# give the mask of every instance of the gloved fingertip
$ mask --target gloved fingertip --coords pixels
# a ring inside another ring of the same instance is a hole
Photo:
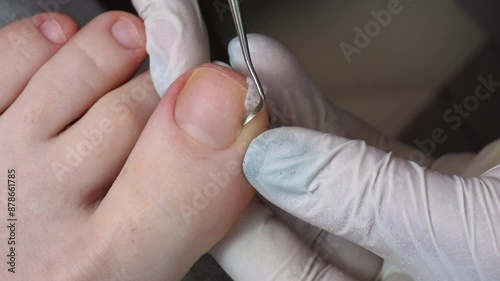
[[[311,192],[309,184],[316,174],[316,170],[323,162],[311,145],[311,140],[318,136],[321,137],[323,134],[308,130],[299,128],[279,128],[265,132],[258,137],[251,143],[244,159],[243,170],[250,183],[261,193],[265,196],[274,197],[284,193],[302,194]]]
[[[165,93],[168,88],[172,83],[174,80],[168,74],[167,69],[165,65],[162,61],[156,60],[150,60],[150,68],[151,78],[153,82],[155,88],[157,92],[160,97],[163,97]]]
[[[265,162],[265,157],[270,147],[266,145],[268,137],[265,131],[263,134],[262,134],[252,141],[246,153],[243,163],[243,169],[244,173],[252,186],[259,187],[265,185],[265,178],[261,178],[261,173],[265,172],[262,170]]]
[[[228,64],[227,63],[220,61],[216,60],[211,63],[215,64],[229,68],[233,68]]]

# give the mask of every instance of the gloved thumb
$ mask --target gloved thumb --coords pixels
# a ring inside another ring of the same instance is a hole
[[[266,132],[252,142],[244,161],[244,171],[251,184],[265,197],[274,204],[297,217],[329,232],[357,243],[410,273],[414,277],[426,280],[497,280],[500,275],[500,225],[496,223],[500,215],[500,169],[495,169],[478,178],[463,178],[456,176],[446,176],[426,169],[414,163],[397,158],[362,142],[299,128],[281,128]]]

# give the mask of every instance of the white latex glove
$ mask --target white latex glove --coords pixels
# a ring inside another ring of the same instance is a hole
[[[147,50],[150,57],[150,67],[152,79],[156,89],[160,96],[163,96],[170,84],[182,74],[196,66],[210,61],[210,56],[208,38],[205,24],[199,9],[197,0],[131,0],[141,18],[145,21],[147,40]]]
[[[264,133],[252,143],[245,159],[244,169],[248,179],[266,199],[288,213],[325,231],[361,245],[422,280],[500,280],[500,165],[483,174],[487,168],[500,164],[500,143],[490,145],[476,157],[468,167],[470,155],[461,155],[437,161],[433,167],[443,172],[460,173],[469,177],[442,174],[402,159],[412,155],[408,148],[387,140],[355,119],[331,106],[320,96],[296,60],[275,42],[264,37],[252,37],[254,62],[268,89],[272,115],[273,108],[295,115],[286,122],[291,125],[311,128],[322,132],[298,128],[279,128]],[[302,248],[294,249],[291,242],[288,246],[292,258]],[[235,56],[233,63],[240,71],[241,63],[239,56]],[[228,256],[232,246],[229,241],[223,250]],[[283,260],[272,265],[278,266],[288,264]],[[286,251],[286,247],[277,247],[279,251]],[[271,259],[262,254],[262,259],[267,261]],[[455,159],[459,159],[464,162],[457,164]],[[219,259],[224,261],[224,252]],[[364,140],[350,140],[344,137]],[[235,236],[244,237],[241,233]]]
[[[223,268],[236,280],[341,280],[353,278],[360,280],[373,280],[380,270],[382,261],[378,256],[351,242],[313,226],[269,204],[265,206],[256,201],[249,210],[235,230],[211,252]],[[410,149],[384,137],[372,128],[346,112],[329,104],[327,100],[319,92],[296,57],[285,46],[270,38],[259,35],[249,35],[249,42],[254,64],[268,94],[267,100],[272,121],[274,127],[291,125],[301,126],[345,136],[364,139],[373,144],[388,150],[394,150],[403,156],[409,155]],[[230,43],[229,52],[232,66],[240,72],[248,74],[241,52],[239,42],[235,39]]]
[[[263,196],[284,210],[320,228],[359,244],[411,273],[414,277],[426,280],[500,280],[500,165],[477,177],[447,176],[424,168],[367,145],[361,141],[348,140],[340,137],[299,128],[282,128],[266,132],[253,142],[247,154],[244,167],[247,177]]]

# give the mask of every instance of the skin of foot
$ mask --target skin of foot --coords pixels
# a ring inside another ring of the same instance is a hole
[[[82,281],[89,280],[112,281],[150,281],[179,280],[196,260],[224,237],[253,198],[254,191],[242,173],[242,161],[250,141],[267,128],[268,112],[263,112],[244,128],[241,123],[245,114],[244,102],[247,91],[246,78],[227,68],[211,64],[203,65],[182,75],[167,91],[161,102],[155,91],[148,72],[131,79],[146,56],[144,27],[140,18],[121,12],[111,12],[99,16],[80,30],[72,19],[60,14],[43,14],[14,23],[0,30],[0,63],[4,71],[0,71],[0,254],[0,280]]]

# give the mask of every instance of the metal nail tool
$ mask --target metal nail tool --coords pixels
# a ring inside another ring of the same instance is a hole
[[[243,19],[239,2],[238,0],[229,0],[229,3],[233,17],[236,29],[238,35],[244,58],[245,62],[250,73],[252,77],[258,91],[260,98],[260,102],[253,110],[248,112],[243,121],[242,124],[245,125],[255,118],[265,107],[265,93],[253,65],[250,54],[248,42]]]

